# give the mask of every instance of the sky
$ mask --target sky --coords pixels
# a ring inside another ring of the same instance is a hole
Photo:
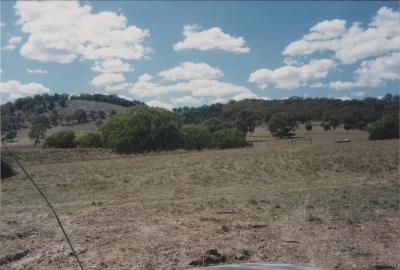
[[[314,1],[310,2],[288,1],[168,1],[164,2],[120,1],[64,1],[22,2],[2,1],[1,6],[1,80],[0,91],[2,104],[20,97],[46,93],[97,93],[116,94],[124,98],[144,101],[149,105],[170,109],[174,107],[195,106],[248,98],[281,99],[293,96],[338,98],[343,100],[383,96],[387,93],[398,94],[400,73],[400,13],[397,2],[373,1],[359,2],[335,1]]]

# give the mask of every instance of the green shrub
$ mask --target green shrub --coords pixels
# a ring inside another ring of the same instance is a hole
[[[119,153],[139,153],[151,151],[168,150],[172,150],[181,147],[181,136],[180,132],[181,122],[174,113],[164,109],[158,108],[152,108],[145,106],[135,106],[115,115],[107,120],[100,128],[103,138],[104,145]]]
[[[44,142],[44,147],[51,148],[74,148],[75,146],[75,134],[73,131],[69,130],[63,130],[55,133],[46,137],[46,138]]]
[[[222,148],[220,149],[233,148],[244,147],[246,144],[246,134],[242,132],[237,128],[228,128],[224,129],[221,129],[217,131],[212,134],[212,146],[215,147]]]
[[[99,133],[88,132],[81,136],[76,140],[76,145],[77,147],[86,148],[99,148],[103,147],[103,142],[101,134]]]
[[[212,140],[211,134],[209,131],[208,127],[207,127],[203,125],[197,125],[194,124],[190,125],[186,125],[181,128],[182,137],[183,143],[183,147],[186,149],[191,150],[195,149],[199,150],[210,147],[211,145],[211,138]]]
[[[399,138],[399,116],[397,113],[395,114],[386,115],[377,121],[372,123],[368,125],[369,139],[372,140],[388,139]]]

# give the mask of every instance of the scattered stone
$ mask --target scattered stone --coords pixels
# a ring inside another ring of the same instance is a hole
[[[13,255],[8,255],[2,258],[0,258],[0,266],[3,265],[9,264],[10,263],[21,259],[26,256],[29,252],[29,250],[27,249],[24,251],[20,252]]]
[[[191,261],[189,264],[190,265],[204,266],[208,265],[224,263],[227,261],[227,256],[217,251],[219,250],[216,249],[213,249],[206,251],[205,255],[200,258],[201,259]]]

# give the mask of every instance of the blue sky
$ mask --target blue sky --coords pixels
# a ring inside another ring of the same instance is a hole
[[[397,2],[273,2],[267,1],[171,2],[88,1],[82,2],[1,2],[1,103],[23,96],[41,93],[89,93],[94,92],[118,94],[123,97],[145,101],[151,105],[169,108],[187,105],[191,106],[251,98],[278,99],[292,96],[327,97],[346,99],[373,96],[379,97],[387,93],[398,94],[400,73],[400,15]]]

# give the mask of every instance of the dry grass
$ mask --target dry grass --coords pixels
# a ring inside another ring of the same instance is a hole
[[[55,205],[74,241],[86,269],[186,269],[192,260],[201,258],[205,251],[214,248],[227,255],[228,262],[238,262],[235,256],[245,250],[250,256],[241,261],[260,261],[287,262],[323,266],[332,269],[368,269],[377,263],[400,267],[400,256],[397,246],[400,240],[399,195],[399,153],[397,140],[369,142],[361,140],[347,144],[326,144],[300,145],[266,144],[244,149],[164,153],[159,155],[119,156],[105,151],[73,150],[64,152],[43,150],[20,152],[21,159]],[[29,255],[7,266],[11,269],[76,269],[75,263],[52,216],[29,183],[20,175],[2,182],[1,207],[0,257],[29,249]]]

